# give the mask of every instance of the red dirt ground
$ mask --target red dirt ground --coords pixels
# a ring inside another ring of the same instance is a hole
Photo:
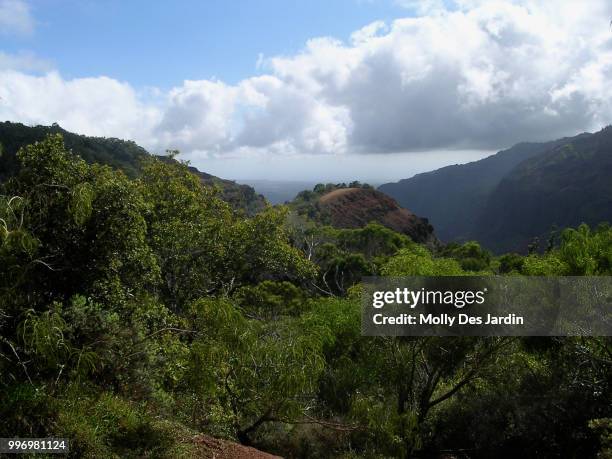
[[[247,447],[236,443],[211,437],[206,435],[199,435],[193,439],[202,455],[197,456],[204,459],[283,459],[281,458],[264,452],[251,447]]]
[[[332,226],[340,228],[362,228],[371,221],[375,221],[397,232],[408,235],[416,242],[420,243],[435,244],[436,240],[431,225],[425,220],[418,217],[408,210],[400,207],[394,199],[378,190],[362,188],[344,188],[335,190],[323,195],[319,200],[319,206],[330,214]]]

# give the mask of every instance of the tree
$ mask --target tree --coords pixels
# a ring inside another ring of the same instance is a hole
[[[480,246],[476,241],[470,241],[460,245],[455,243],[449,244],[441,250],[441,255],[458,260],[462,268],[467,271],[472,271],[474,272],[487,270],[491,261],[491,254]]]
[[[372,426],[367,440],[382,446],[382,452],[400,457],[410,457],[423,448],[427,435],[425,425],[432,410],[473,385],[500,359],[500,352],[511,342],[512,338],[404,337],[383,337],[372,339],[366,353],[362,354],[363,363],[369,370],[370,378],[374,378],[376,384],[362,386],[353,403],[352,416],[362,424]]]
[[[391,257],[385,265],[381,268],[381,273],[386,276],[393,276],[397,277],[404,276],[437,276],[444,275],[448,276],[459,275],[466,275],[457,261],[453,259],[441,258],[433,258],[428,250],[424,247],[415,244],[411,247],[400,250],[395,256]]]
[[[222,289],[224,285],[223,270],[224,261],[232,255],[230,246],[232,237],[231,232],[236,220],[229,206],[219,199],[214,189],[204,187],[198,178],[189,172],[185,165],[165,163],[155,159],[149,159],[143,168],[143,173],[137,182],[147,204],[146,219],[148,231],[147,239],[154,252],[161,271],[162,282],[160,286],[162,297],[175,310],[181,309],[190,301]]]
[[[296,319],[286,318],[268,322],[247,319],[227,300],[199,300],[193,304],[194,322],[199,338],[193,343],[189,368],[187,390],[196,390],[195,394],[201,404],[212,404],[231,414],[226,421],[232,433],[244,444],[251,444],[259,428],[270,422],[291,422],[302,417],[309,410],[309,403],[314,397],[318,379],[324,367],[323,348],[329,334],[328,329],[306,319]]]
[[[27,277],[22,278],[21,290],[28,292],[30,306],[37,307],[56,301],[62,302],[75,293],[88,294],[101,301],[107,301],[117,306],[126,302],[135,292],[151,287],[157,282],[159,271],[151,250],[146,243],[145,203],[133,182],[122,173],[103,166],[91,166],[64,149],[61,136],[56,135],[19,151],[20,173],[5,185],[4,190],[6,196],[19,196],[20,232],[26,231],[38,247],[35,264],[30,264]]]
[[[561,235],[561,242],[558,252],[559,258],[569,266],[569,275],[593,275],[612,274],[612,228],[606,224],[601,225],[593,231],[586,224],[582,224],[577,229],[569,228],[564,230]]]

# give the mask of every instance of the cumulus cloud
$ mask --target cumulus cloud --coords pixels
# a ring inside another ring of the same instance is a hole
[[[143,104],[131,86],[106,77],[88,78],[65,80],[56,72],[51,72],[41,76],[26,75],[20,71],[0,71],[0,119],[20,121],[31,125],[58,123],[69,130],[95,136],[111,136],[137,140],[149,144],[148,135],[161,117],[159,111],[156,107]]]
[[[515,4],[503,2],[460,2],[456,10],[397,20],[386,34],[358,33],[359,40],[349,45],[329,40],[309,44],[304,54],[291,58],[272,59],[274,72],[332,104],[347,107],[353,124],[348,142],[352,150],[384,152],[442,148],[496,148],[524,139],[547,139],[594,127],[600,123],[612,120],[609,91],[610,38],[604,4],[600,2],[569,6],[560,2],[544,7],[529,3]],[[363,32],[371,32],[369,25]]]
[[[34,31],[35,23],[30,11],[29,5],[24,0],[0,0],[0,34],[14,34],[25,35],[30,34]]]
[[[231,128],[237,101],[238,89],[227,85],[222,82],[202,80],[203,81],[185,81],[183,85],[170,91],[163,116],[156,128],[156,134],[162,144],[170,145],[183,150],[190,150],[195,149],[218,151],[230,141],[232,135]]]
[[[272,145],[278,149],[285,144],[289,153],[325,153],[344,152],[347,136],[351,124],[347,108],[339,105],[329,105],[322,99],[315,96],[276,77],[264,76],[244,81],[239,88],[251,97],[242,99],[246,102],[251,98],[251,103],[244,105],[243,127],[233,141],[233,146],[242,147],[265,148]]]
[[[233,86],[218,80],[186,81],[152,101],[127,84],[106,77],[65,80],[56,71],[33,77],[25,68],[7,70],[0,55],[0,117],[34,123],[58,122],[68,129],[89,134],[132,138],[152,149],[178,148],[196,158],[200,155],[294,154],[420,151],[455,148],[472,149],[498,149],[519,141],[551,139],[584,130],[595,129],[612,122],[612,34],[609,29],[612,7],[605,0],[537,2],[458,0],[449,8],[437,0],[422,4],[414,16],[387,23],[376,21],[353,33],[347,42],[327,37],[311,39],[297,55],[258,58],[258,67],[265,75],[247,78]],[[414,2],[403,1],[404,6],[415,9]]]

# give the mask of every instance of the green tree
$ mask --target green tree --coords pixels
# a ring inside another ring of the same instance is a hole
[[[305,319],[278,319],[272,322],[246,319],[232,304],[225,300],[199,300],[193,304],[194,323],[198,332],[198,339],[193,343],[189,368],[187,390],[196,390],[195,395],[203,407],[210,404],[220,407],[221,411],[231,414],[226,419],[231,434],[236,436],[242,443],[251,444],[261,426],[273,422],[291,422],[302,417],[308,411],[309,401],[314,398],[318,379],[324,367],[323,348],[330,335],[327,329]]]
[[[22,279],[21,289],[28,292],[30,305],[47,304],[55,300],[63,301],[75,293],[89,294],[98,299],[118,304],[126,302],[135,292],[153,286],[157,281],[158,269],[152,252],[146,243],[146,224],[143,216],[145,204],[136,187],[124,174],[102,166],[91,166],[64,149],[61,137],[57,135],[21,150],[18,155],[21,163],[20,174],[5,185],[5,195],[18,196],[23,200],[19,227],[38,242],[36,264],[29,269],[28,276]]]
[[[449,244],[441,250],[441,255],[447,257],[453,258],[459,261],[462,268],[467,271],[484,271],[488,269],[491,261],[491,254],[480,246],[476,241],[470,241],[460,245],[455,243]]]

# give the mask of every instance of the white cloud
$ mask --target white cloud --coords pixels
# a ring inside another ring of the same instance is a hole
[[[132,138],[157,151],[177,147],[192,157],[273,154],[296,154],[415,151],[455,148],[497,149],[522,140],[550,139],[612,123],[612,33],[609,28],[612,6],[603,0],[534,2],[459,0],[449,9],[442,9],[439,2],[432,2],[416,16],[388,23],[375,22],[353,33],[348,44],[329,37],[311,39],[296,56],[258,57],[258,68],[268,74],[248,78],[233,86],[217,80],[186,81],[152,101],[127,84],[106,77],[66,80],[55,72],[33,77],[26,65],[4,64],[0,54],[0,117],[32,123],[58,122],[65,128],[89,134]]]
[[[33,33],[35,26],[35,22],[31,14],[29,6],[24,0],[0,0],[0,34],[12,34],[27,35]]]
[[[0,119],[20,121],[29,124],[50,124],[55,122],[72,131],[95,136],[112,136],[130,139],[149,144],[148,135],[161,117],[158,108],[142,103],[133,89],[127,84],[105,77],[65,80],[57,72],[50,72],[43,76],[34,76],[15,71],[0,71]]]
[[[371,23],[352,33],[351,36],[351,42],[355,47],[368,41],[372,38],[378,36],[380,32],[385,32],[389,30],[385,22],[380,20]]]
[[[476,2],[461,1],[453,10],[395,21],[386,35],[364,34],[364,38],[348,46],[332,40],[321,41],[297,57],[272,60],[274,71],[330,104],[347,107],[353,126],[348,142],[350,151],[399,151],[453,147],[478,148],[498,148],[518,141],[553,138],[585,129],[592,129],[612,121],[612,109],[608,92],[610,80],[605,63],[609,61],[612,36],[608,28],[611,7],[602,2],[534,2],[512,3],[500,1]],[[562,98],[558,88],[564,88],[568,97]]]
[[[242,92],[250,97],[242,97],[242,107],[244,111],[242,122],[243,126],[233,142],[234,147],[245,147],[264,148],[275,145],[277,148],[286,143],[288,153],[335,153],[344,151],[351,122],[346,107],[328,105],[322,100],[276,77],[264,76],[243,81],[240,86]]]
[[[237,88],[229,86],[219,81],[185,81],[183,86],[175,88],[170,91],[162,119],[154,131],[159,143],[183,150],[199,149],[213,151],[218,151],[230,141],[232,133],[231,128],[238,92]]]

